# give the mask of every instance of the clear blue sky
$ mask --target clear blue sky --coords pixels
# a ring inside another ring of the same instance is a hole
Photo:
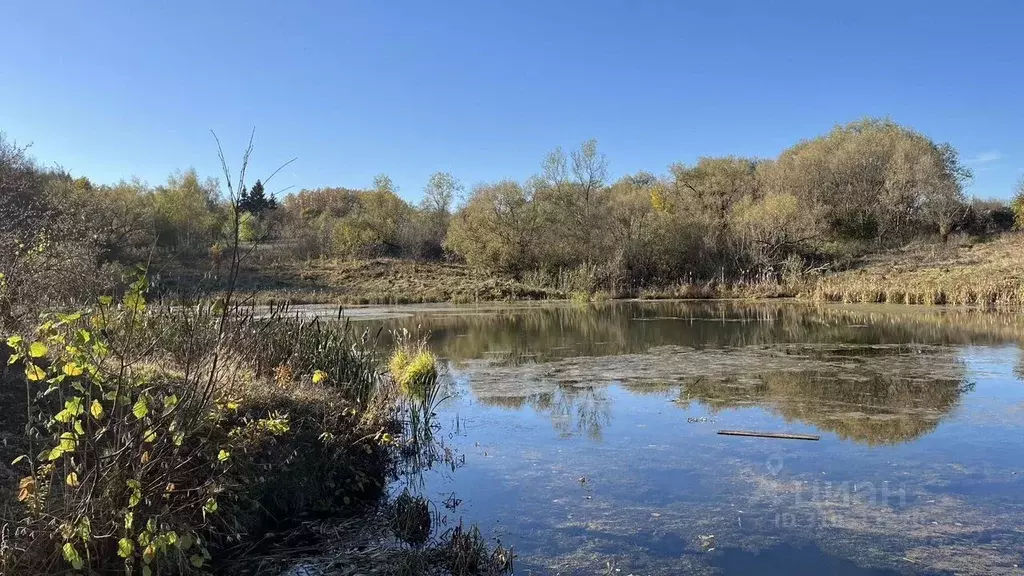
[[[22,143],[32,142],[35,157],[105,183],[134,175],[156,184],[176,169],[194,166],[205,176],[219,173],[210,129],[219,133],[232,160],[238,157],[252,127],[257,128],[253,175],[263,175],[294,155],[299,158],[268,187],[368,186],[375,173],[388,172],[407,198],[417,199],[430,172],[448,169],[466,183],[535,174],[544,153],[559,144],[568,148],[587,138],[597,138],[615,176],[641,169],[662,173],[669,163],[722,154],[772,156],[788,145],[864,115],[885,115],[958,147],[977,174],[972,194],[1007,197],[1024,167],[1024,1],[830,1],[532,0],[272,2],[260,1],[9,1],[0,4],[4,48],[0,79],[0,130]]]

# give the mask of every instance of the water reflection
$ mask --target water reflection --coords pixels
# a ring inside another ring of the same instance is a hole
[[[582,307],[565,305],[498,307],[487,313],[468,313],[464,310],[434,313],[413,311],[407,315],[382,321],[386,329],[399,328],[430,333],[431,347],[441,355],[455,360],[486,358],[509,366],[528,362],[547,362],[558,358],[639,353],[659,346],[670,345],[715,348],[787,343],[906,344],[925,342],[937,345],[991,345],[1024,342],[1024,320],[1019,315],[963,309],[843,307],[776,303],[715,302],[616,302]]]
[[[673,396],[674,405],[686,411],[698,402],[712,415],[728,410],[758,406],[782,417],[785,422],[797,421],[834,434],[840,438],[872,446],[891,445],[912,441],[933,431],[942,419],[955,409],[962,395],[971,391],[974,385],[962,379],[937,379],[929,381],[916,381],[876,374],[857,377],[821,371],[764,373],[756,375],[756,383],[751,384],[735,379],[698,378],[680,385],[665,383],[623,385],[631,393]],[[611,409],[606,395],[599,389],[562,385],[554,391],[522,396],[479,396],[483,404],[515,411],[528,408],[549,417],[555,429],[564,437],[583,436],[600,441],[603,428],[611,422]]]
[[[783,417],[786,422],[799,421],[836,434],[840,438],[870,445],[898,444],[916,439],[934,430],[940,420],[955,408],[963,394],[973,389],[973,385],[962,379],[938,379],[923,381],[877,374],[857,375],[820,371],[759,374],[755,385],[740,385],[734,380],[698,379],[682,386],[678,406],[686,408],[695,400],[713,412],[757,404]]]
[[[605,306],[501,308],[490,314],[446,312],[389,319],[384,325],[430,332],[433,349],[445,358],[459,394],[437,408],[444,418],[467,422],[463,433],[449,437],[467,464],[449,477],[428,476],[426,491],[443,498],[458,494],[468,518],[494,530],[489,535],[517,546],[517,566],[538,573],[600,573],[610,561],[625,574],[847,573],[851,574],[942,573],[1019,574],[1023,514],[1024,458],[1016,447],[1024,430],[1021,343],[1024,323],[1019,316],[950,310],[723,303],[613,303]],[[717,436],[719,427],[821,433],[823,441],[798,443]]]
[[[517,410],[527,407],[550,418],[557,431],[566,436],[583,435],[597,440],[612,418],[604,386],[615,383],[634,394],[660,395],[687,412],[697,403],[711,414],[756,406],[781,417],[784,422],[809,425],[843,439],[872,446],[897,444],[915,440],[929,433],[957,407],[962,396],[972,390],[965,363],[949,348],[920,345],[805,345],[755,346],[728,349],[656,348],[643,354],[565,358],[544,363],[530,362],[513,365],[466,361],[453,367],[483,404]]]
[[[603,390],[590,387],[559,386],[556,390],[524,396],[486,396],[479,398],[483,404],[513,410],[520,410],[527,407],[550,418],[554,428],[562,437],[585,436],[590,439],[599,441],[602,437],[602,429],[611,422],[610,402]]]

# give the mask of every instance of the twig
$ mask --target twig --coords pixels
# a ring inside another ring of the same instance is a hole
[[[755,437],[781,439],[787,439],[817,441],[820,440],[820,436],[815,435],[795,434],[788,433],[766,432],[731,430],[719,430],[718,435],[736,436]]]

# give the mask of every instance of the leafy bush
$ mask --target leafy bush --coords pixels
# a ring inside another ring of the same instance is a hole
[[[138,280],[117,305],[108,297],[90,310],[48,316],[32,335],[12,336],[5,342],[14,351],[8,362],[23,373],[31,433],[27,439],[27,452],[15,462],[24,473],[18,485],[19,517],[6,520],[0,532],[13,538],[2,558],[4,573],[49,574],[69,568],[77,572],[119,570],[140,574],[203,571],[223,549],[265,523],[301,512],[348,504],[360,496],[376,497],[384,481],[388,456],[384,439],[393,414],[386,409],[387,390],[378,390],[371,355],[358,352],[349,333],[278,320],[231,319],[206,306],[180,312],[147,310],[145,280]],[[251,360],[264,352],[279,362],[276,381],[262,375],[269,367]],[[166,327],[179,326],[166,337]]]

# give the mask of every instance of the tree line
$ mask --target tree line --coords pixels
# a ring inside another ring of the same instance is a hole
[[[867,119],[836,127],[825,135],[798,143],[772,159],[736,157],[701,157],[695,164],[675,163],[662,176],[640,171],[609,183],[606,157],[598,152],[596,141],[588,141],[568,154],[557,148],[544,159],[540,173],[524,182],[506,180],[476,186],[451,221],[444,246],[472,265],[512,273],[593,265],[614,282],[636,285],[685,279],[703,281],[714,279],[780,279],[783,275],[802,272],[865,251],[899,245],[918,238],[936,238],[945,242],[952,233],[988,234],[1012,228],[1015,208],[1024,217],[1022,193],[1010,204],[966,198],[964,188],[972,175],[959,159],[956,149],[886,119]]]
[[[702,157],[694,163],[674,163],[663,173],[639,172],[611,180],[608,160],[592,139],[567,152],[558,147],[543,158],[537,174],[523,181],[505,180],[477,184],[468,189],[452,174],[440,171],[429,178],[419,204],[405,201],[387,175],[378,175],[369,189],[329,187],[303,190],[278,199],[258,181],[234,200],[242,212],[241,235],[298,259],[383,257],[457,260],[486,271],[517,276],[586,268],[607,284],[626,288],[675,281],[779,279],[830,265],[861,253],[925,238],[945,241],[952,233],[991,234],[1024,223],[1024,184],[1010,203],[966,198],[964,188],[972,176],[953,147],[889,120],[871,118],[836,127],[824,135],[797,143],[774,158]],[[53,297],[66,296],[104,278],[104,272],[141,262],[177,260],[195,265],[216,259],[231,231],[233,207],[215,178],[201,178],[194,169],[175,173],[159,186],[132,179],[105,186],[35,162],[26,149],[0,134],[0,240],[7,247],[0,256],[0,313],[21,295],[49,291]],[[82,269],[73,282],[44,284],[50,270]]]

